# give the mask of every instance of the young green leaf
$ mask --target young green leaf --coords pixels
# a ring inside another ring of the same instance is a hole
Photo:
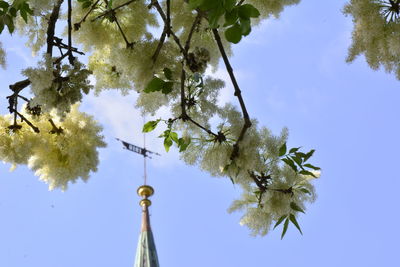
[[[282,161],[283,161],[289,166],[296,172],[298,171],[297,167],[294,163],[290,158],[283,158]]]
[[[250,19],[242,19],[241,17],[240,21],[240,25],[242,30],[241,32],[243,36],[246,36],[250,34],[251,30],[251,24]]]
[[[309,151],[304,158],[304,162],[305,162],[314,154],[315,150],[314,149],[310,151]]]
[[[276,223],[273,228],[274,229],[282,223],[283,221],[287,216],[288,215],[284,215],[280,217]]]
[[[172,146],[173,142],[170,137],[166,137],[164,140],[164,146],[166,151],[169,152],[170,147]]]
[[[315,170],[320,170],[320,168],[312,165],[310,164],[305,164],[302,166]]]
[[[4,23],[7,25],[9,33],[12,34],[14,30],[14,25],[13,20],[10,15],[6,14],[3,18]]]
[[[4,1],[0,1],[0,8],[4,10],[2,11],[6,11],[8,9],[9,5],[8,3]]]
[[[186,142],[184,138],[179,138],[178,142],[179,152],[182,152],[186,150],[189,145],[190,145],[191,141],[190,139],[187,139]]]
[[[297,203],[293,202],[291,202],[290,205],[291,209],[292,209],[299,212],[305,213],[303,209],[298,206]]]
[[[242,37],[242,31],[241,26],[237,23],[236,23],[225,31],[225,36],[228,41],[235,44],[239,43]]]
[[[256,18],[260,16],[260,13],[257,8],[250,4],[245,4],[240,6],[239,7],[239,16],[244,19]]]
[[[143,132],[145,133],[153,131],[157,126],[157,124],[158,124],[160,120],[155,120],[157,121],[149,121],[145,124],[144,125],[142,131]]]
[[[298,156],[298,153],[295,153],[295,156],[290,157],[293,159],[291,160],[294,160],[301,168],[302,164],[302,158],[299,154]]]
[[[226,12],[225,15],[225,22],[224,27],[232,25],[236,23],[238,19],[238,10],[239,9],[235,8],[230,11],[231,12]]]
[[[167,80],[172,80],[172,71],[168,68],[164,68],[163,71],[164,75]]]
[[[289,150],[289,154],[297,152],[300,148],[301,147],[296,147],[298,148],[292,148]]]
[[[299,225],[297,221],[295,216],[292,214],[290,214],[289,219],[290,217],[290,221],[294,224],[301,234],[303,234]]]
[[[282,240],[285,235],[287,231],[289,223],[289,218],[286,218],[283,229],[281,236],[281,238]]]
[[[154,92],[156,91],[160,91],[162,90],[165,83],[166,82],[157,77],[154,77],[149,83],[146,87],[144,91],[146,93]]]
[[[226,11],[222,8],[214,8],[209,11],[208,18],[210,28],[218,28],[219,26],[218,22],[221,17],[225,12]]]
[[[280,147],[279,152],[279,157],[280,157],[286,154],[287,148],[286,142]]]
[[[191,9],[195,9],[199,7],[199,6],[203,4],[204,0],[189,0],[189,8]]]
[[[226,10],[229,12],[234,8],[236,4],[236,0],[225,0],[223,4],[223,6],[225,9]]]
[[[178,134],[175,132],[170,132],[169,136],[171,139],[173,141],[178,144],[179,144]]]
[[[304,188],[300,188],[298,189],[304,193],[311,195],[311,193],[308,189]]]
[[[164,82],[162,89],[162,93],[165,94],[169,94],[173,89],[173,82]]]

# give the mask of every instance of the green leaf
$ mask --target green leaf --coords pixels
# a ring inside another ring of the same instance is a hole
[[[173,82],[164,82],[164,84],[162,88],[162,92],[163,94],[167,94],[171,92],[173,89]]]
[[[302,159],[300,155],[296,154],[294,154],[296,155],[291,157],[294,162],[296,162],[301,168],[302,164]]]
[[[298,170],[296,165],[294,163],[290,158],[283,158],[282,161],[283,161],[289,166],[297,173]]]
[[[280,147],[279,152],[279,157],[280,157],[286,154],[287,148],[286,142]]]
[[[86,9],[90,7],[92,4],[90,1],[87,1],[82,4],[82,9]]]
[[[182,152],[186,150],[189,145],[190,145],[191,141],[192,140],[188,139],[187,140],[186,142],[184,138],[180,138],[178,142],[178,147],[180,148],[179,152]]]
[[[156,91],[160,91],[162,90],[165,83],[166,82],[157,77],[154,77],[149,83],[146,87],[144,91],[146,93],[154,92]]]
[[[154,121],[149,121],[145,124],[144,125],[142,131],[143,132],[145,133],[153,131],[157,126],[157,124],[158,124],[160,120],[159,119]]]
[[[170,147],[172,146],[173,142],[171,139],[172,138],[166,137],[164,140],[164,146],[166,151],[169,152]]]
[[[28,24],[28,20],[26,11],[21,9],[20,12],[21,17],[22,17],[26,24],[27,22]]]
[[[321,168],[314,166],[311,164],[305,164],[302,166],[315,170],[320,170]]]
[[[9,5],[8,3],[4,1],[0,1],[0,8],[1,8],[5,11],[8,9]]]
[[[226,11],[230,12],[234,8],[236,4],[236,0],[225,0],[223,6],[224,7]]]
[[[241,17],[240,22],[240,24],[242,31],[241,31],[243,36],[246,36],[250,34],[251,30],[251,24],[250,19],[242,19]]]
[[[304,159],[304,163],[305,162],[314,154],[315,150],[314,149],[310,151],[306,154],[306,155]]]
[[[208,18],[210,28],[217,28],[219,27],[218,23],[221,17],[225,12],[223,8],[214,8],[209,11]]]
[[[304,188],[300,188],[298,189],[304,193],[311,195],[311,193],[308,189]]]
[[[281,238],[282,240],[285,235],[287,231],[289,223],[289,218],[286,218],[283,229],[281,236]]]
[[[239,7],[239,16],[244,19],[256,18],[260,16],[260,13],[257,8],[250,4],[245,4],[240,6]]]
[[[309,175],[315,178],[317,178],[314,173],[311,172],[306,170],[301,170],[299,173],[303,175]]]
[[[189,0],[189,8],[191,9],[195,9],[199,7],[199,6],[203,4],[204,0]]]
[[[297,152],[301,147],[297,147],[299,148],[291,148],[289,152],[290,154],[293,153]]]
[[[0,35],[4,29],[4,24],[1,20],[0,23]]]
[[[164,76],[167,78],[165,79],[172,80],[172,71],[168,68],[164,68],[163,70]]]
[[[305,213],[303,209],[298,206],[297,203],[293,202],[291,202],[290,205],[291,209],[292,209],[299,212]]]
[[[225,36],[228,41],[235,44],[239,43],[242,37],[242,30],[239,24],[237,22],[236,24],[232,26],[225,31]]]
[[[288,215],[284,215],[280,217],[276,223],[273,228],[274,229],[282,223],[283,221],[287,216]]]
[[[6,14],[3,18],[4,22],[7,26],[10,34],[12,34],[14,30],[14,24],[12,19],[10,15]]]
[[[294,224],[301,234],[303,234],[299,225],[297,221],[295,216],[292,214],[290,214],[289,219],[290,217],[290,221]]]
[[[175,132],[170,132],[169,136],[171,139],[173,141],[178,144],[179,144],[178,134]]]
[[[204,11],[220,9],[224,12],[222,4],[223,3],[219,0],[203,0],[201,6],[200,4],[200,9],[202,9]]]
[[[12,6],[9,10],[9,13],[14,17],[18,16],[17,15],[17,9],[13,7]]]
[[[235,8],[231,10],[233,11],[227,12],[225,14],[225,22],[224,27],[232,25],[236,23],[238,19],[238,10],[239,9]]]

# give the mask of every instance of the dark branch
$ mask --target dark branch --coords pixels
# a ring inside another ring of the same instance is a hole
[[[59,17],[60,8],[63,2],[63,0],[58,0],[54,6],[54,7],[50,16],[47,31],[47,48],[46,53],[52,56],[53,42],[55,31],[56,24]]]
[[[220,52],[231,80],[234,87],[234,95],[238,98],[242,112],[244,120],[244,124],[239,136],[236,142],[233,147],[234,148],[231,155],[230,159],[233,160],[239,155],[239,142],[241,142],[246,132],[252,125],[242,96],[241,91],[237,82],[228,58],[227,56],[220,37],[217,29],[213,29],[213,33],[218,46]]]
[[[72,23],[71,19],[72,13],[72,1],[70,0],[68,0],[68,38],[68,53],[67,51],[69,63],[72,65],[74,65],[74,61],[75,59],[72,53]]]

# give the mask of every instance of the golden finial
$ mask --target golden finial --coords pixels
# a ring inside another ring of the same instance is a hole
[[[151,205],[151,201],[148,198],[154,194],[154,190],[151,186],[147,185],[143,185],[139,187],[137,191],[138,195],[142,197],[143,198],[140,202],[141,207],[142,206],[146,206],[147,207]]]

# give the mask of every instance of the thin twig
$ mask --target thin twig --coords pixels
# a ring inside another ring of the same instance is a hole
[[[153,66],[156,63],[158,56],[162,48],[165,41],[165,40],[167,33],[167,27],[164,27],[164,29],[162,33],[155,52],[152,57],[153,62]]]
[[[190,48],[190,45],[194,31],[195,31],[196,27],[201,20],[202,15],[200,14],[202,13],[198,13],[193,23],[189,32],[188,37],[186,41],[184,50],[185,50],[187,54]]]
[[[213,33],[218,46],[220,52],[231,80],[234,87],[234,95],[238,98],[242,112],[244,120],[244,124],[239,136],[236,142],[233,147],[234,148],[230,157],[231,160],[234,160],[239,154],[239,142],[241,142],[246,132],[252,125],[242,96],[241,91],[237,82],[231,65],[227,56],[220,37],[217,29],[213,29]]]
[[[33,125],[29,120],[16,110],[14,110],[15,114],[16,114],[20,117],[21,121],[25,121],[34,131],[34,132],[38,133],[40,132],[39,128]]]
[[[77,31],[79,30],[82,23],[85,22],[86,19],[91,12],[95,9],[97,5],[100,0],[97,0],[91,7],[90,9],[85,15],[79,22],[74,24],[74,30]]]
[[[92,18],[92,22],[109,14],[110,13],[114,14],[115,11],[121,8],[130,4],[135,1],[137,0],[129,0],[131,1],[127,1],[127,2],[120,5],[114,8],[110,9],[99,15],[93,19]]]

